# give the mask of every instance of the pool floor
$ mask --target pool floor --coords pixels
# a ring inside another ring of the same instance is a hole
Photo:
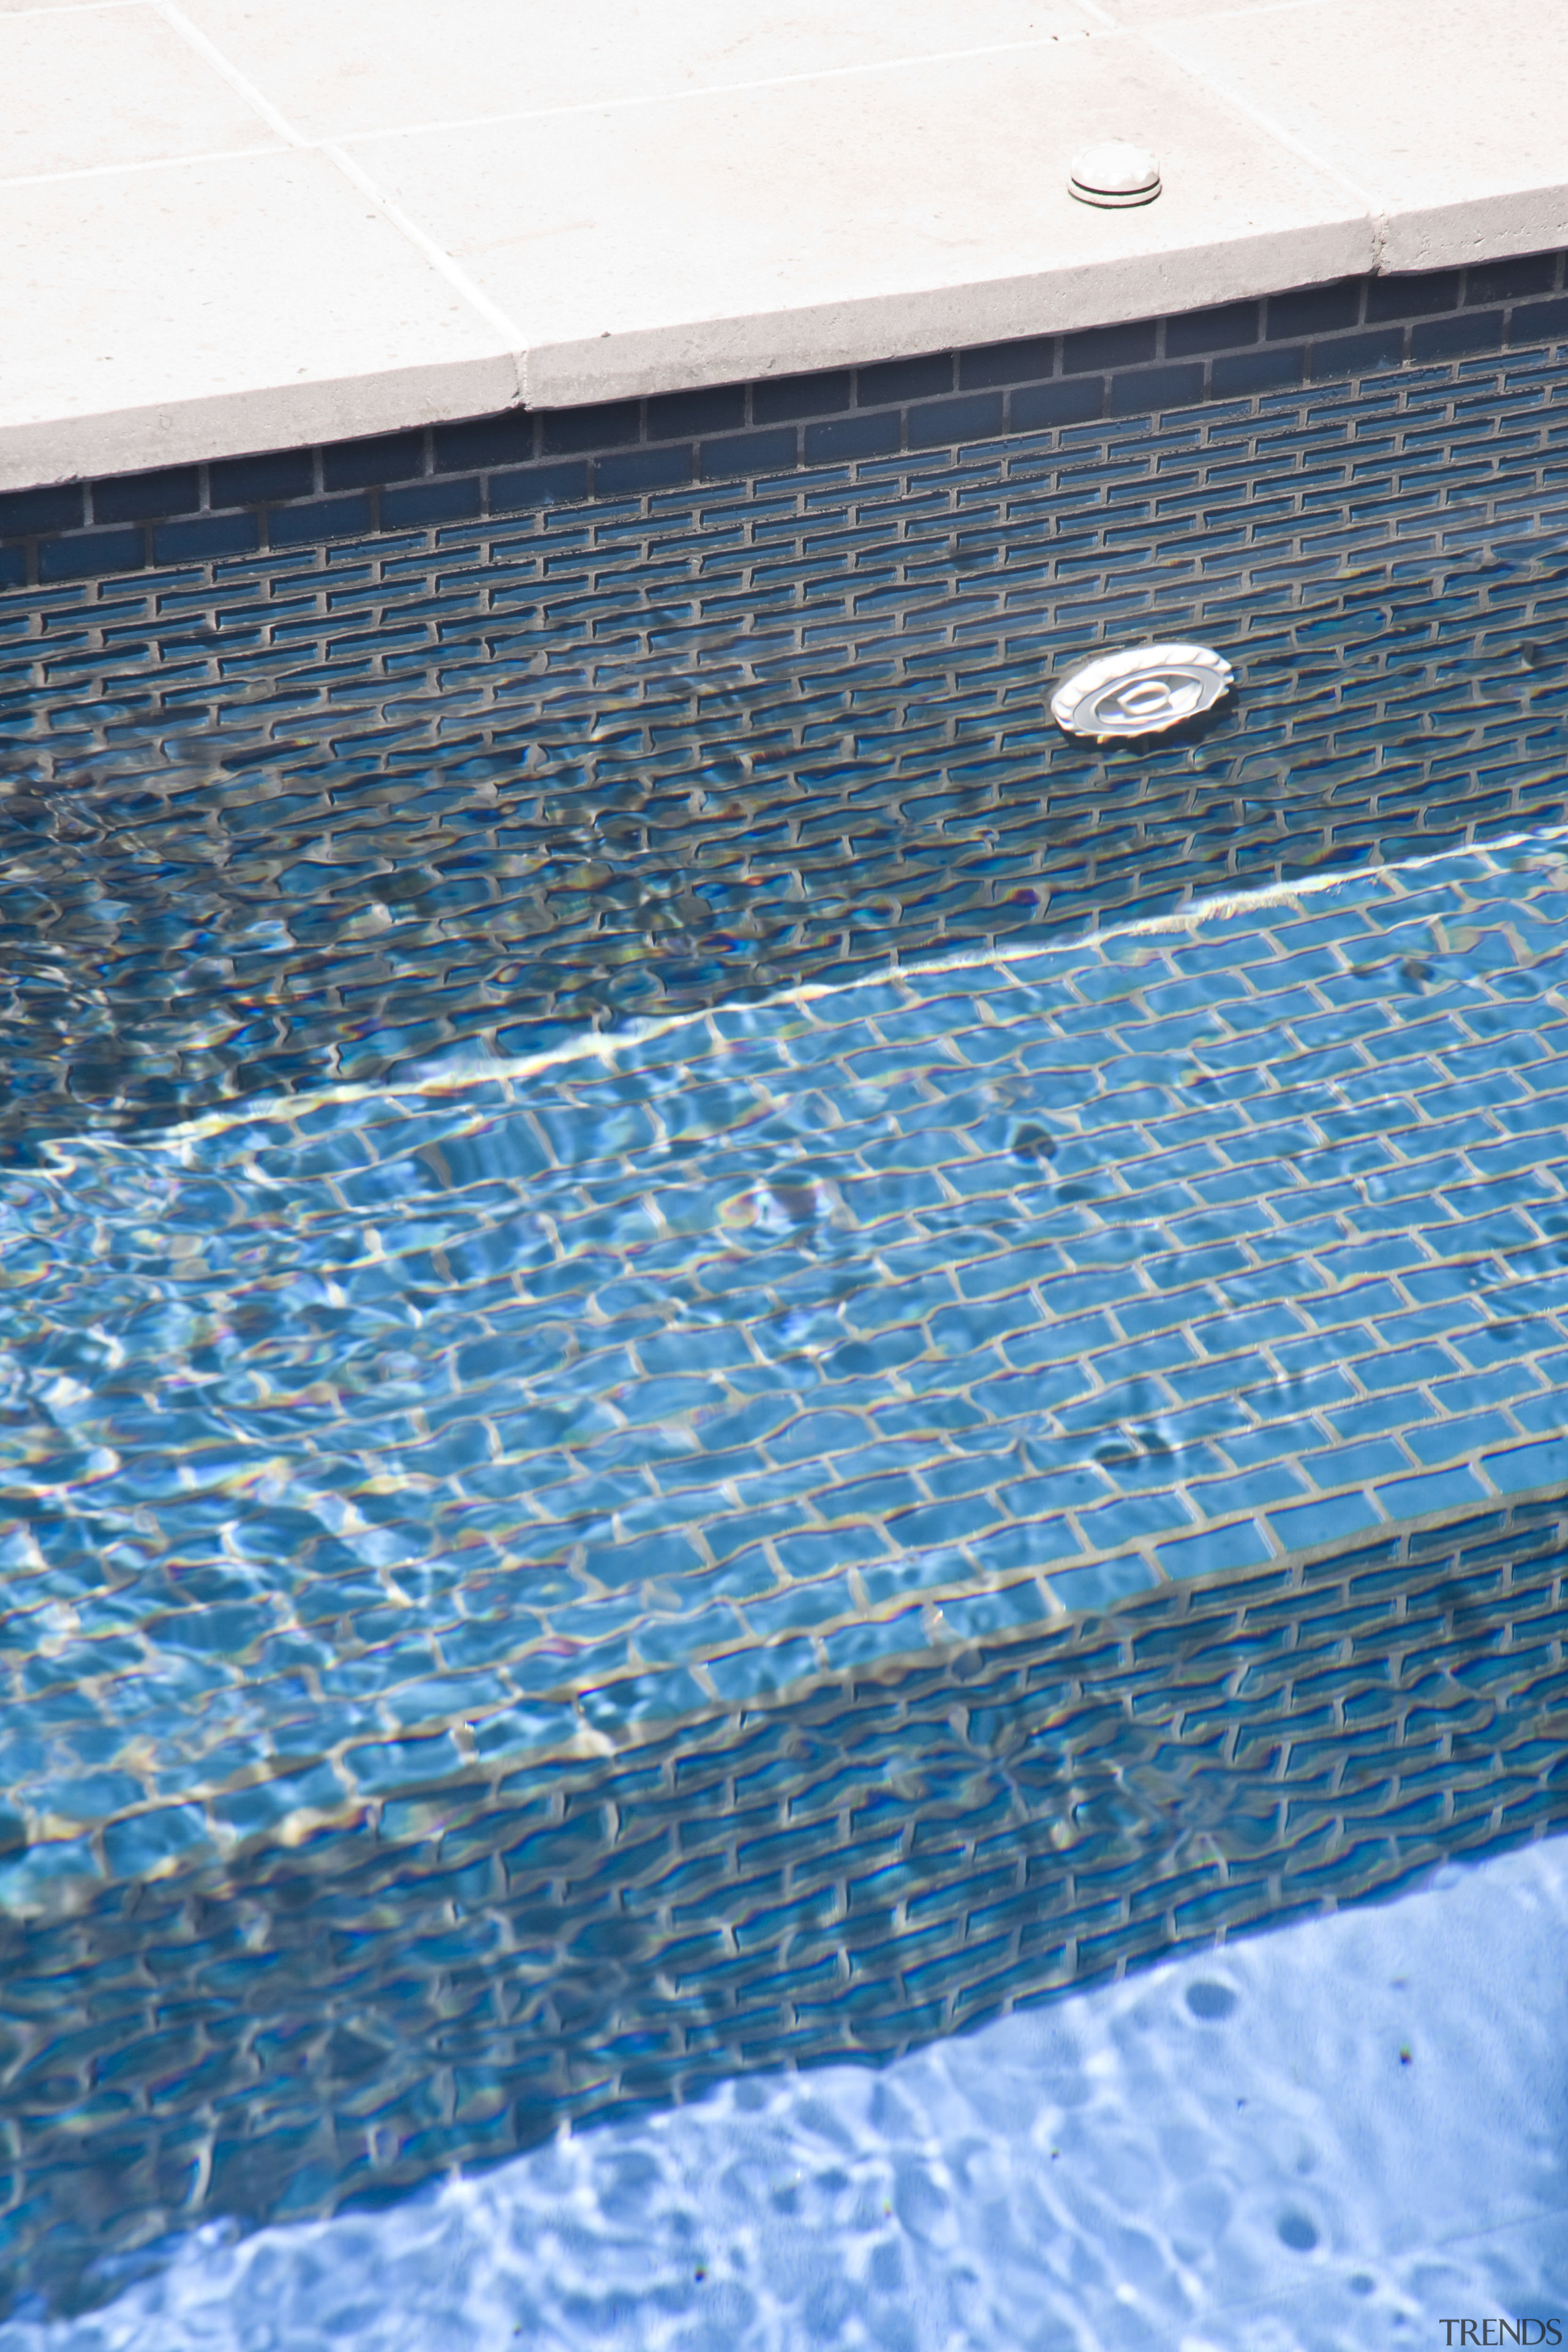
[[[77,2321],[15,2315],[0,2331],[10,2352],[494,2352],[521,2344],[550,2352],[602,2345],[649,2352],[776,2352],[816,2342],[879,2352],[1318,2352],[1440,2341],[1444,2318],[1504,2321],[1539,2344],[1568,2299],[1568,2189],[1561,2127],[1564,2074],[1560,1958],[1568,1920],[1568,1848],[1561,1840],[1440,1875],[1425,1892],[1173,1962],[1061,2006],[1008,2019],[887,2064],[749,2077],[684,2107],[567,2134],[510,2164],[377,2211],[237,2235],[217,2224],[122,2273],[116,2299]]]

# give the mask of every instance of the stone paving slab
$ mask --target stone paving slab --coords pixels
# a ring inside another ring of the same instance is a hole
[[[12,1896],[334,1811],[471,1762],[606,1740],[835,1672],[1562,1486],[1564,1441],[1563,922],[1568,844],[1562,837],[1431,861],[976,966],[938,968],[595,1039],[493,1077],[435,1076],[416,1094],[353,1087],[202,1120],[153,1142],[78,1138],[3,1180],[7,1293],[8,1710],[0,1759],[34,1851],[13,1864]]]
[[[1551,0],[1261,0],[1213,16],[1133,0],[1002,0],[765,14],[742,28],[707,0],[652,18],[626,0],[584,25],[498,0],[457,0],[440,14],[351,0],[252,10],[221,0],[55,0],[0,10],[0,79],[14,96],[0,139],[0,301],[8,327],[0,393],[0,489],[188,462],[484,414],[667,392],[1140,319],[1352,276],[1473,263],[1568,242],[1568,152],[1561,126],[1559,30]],[[1166,177],[1157,203],[1109,213],[1076,205],[1064,185],[1074,154],[1100,136],[1131,137],[1159,152]]]

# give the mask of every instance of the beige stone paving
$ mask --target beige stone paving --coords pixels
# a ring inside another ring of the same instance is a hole
[[[851,362],[1150,315],[1371,269],[1442,267],[1568,243],[1568,52],[1555,0],[1270,0],[1203,14],[1183,0],[820,0],[796,6],[608,0],[588,16],[529,0],[65,0],[0,7],[0,489],[414,425],[527,403],[552,405]],[[1165,171],[1160,200],[1127,212],[1087,210],[1065,192],[1073,154],[1108,134],[1152,145]]]

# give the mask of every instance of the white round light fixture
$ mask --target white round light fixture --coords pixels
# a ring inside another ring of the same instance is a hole
[[[1070,194],[1084,204],[1103,207],[1137,206],[1153,201],[1161,193],[1161,175],[1157,159],[1149,152],[1123,142],[1110,141],[1086,149],[1075,159],[1068,184]]]
[[[1066,732],[1100,741],[1163,732],[1216,703],[1233,686],[1233,671],[1221,656],[1204,646],[1152,644],[1098,658],[1074,673],[1050,698],[1051,714]]]

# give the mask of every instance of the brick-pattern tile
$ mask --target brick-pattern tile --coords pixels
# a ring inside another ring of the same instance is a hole
[[[199,2147],[205,2214],[310,2210],[521,2146],[559,2123],[756,2066],[889,2051],[1009,2006],[1563,1825],[1563,1176],[1561,438],[1552,341],[1568,330],[1555,256],[967,353],[8,495],[0,503],[9,969],[0,1151],[29,1203],[28,1311],[58,1318],[37,1381],[85,1358],[131,1265],[164,1249],[160,1331],[223,1248],[247,1252],[235,1330],[273,1367],[258,1387],[213,1364],[36,1408],[8,1494],[18,1566],[77,1601],[7,1654],[5,1843],[45,1847],[71,1903],[0,1926],[5,2113],[28,2189],[5,2210],[23,2266],[100,2253],[100,2179],[137,2243],[174,2225]],[[1056,669],[1134,632],[1223,643],[1240,690],[1207,721],[1153,748],[1069,743],[1042,707]],[[147,1675],[201,1655],[174,1740],[145,1732]],[[1355,877],[1152,929],[1193,901],[1372,866]],[[290,1578],[284,1617],[254,1610],[237,1528]],[[441,1068],[481,1055],[504,1066],[486,1094],[443,1095]],[[351,1289],[385,1318],[362,1348],[334,1318]],[[40,1700],[88,1728],[33,1752]],[[162,1124],[220,1113],[160,1158]],[[278,1730],[258,1773],[253,1710]]]
[[[1008,436],[1023,436],[1104,416],[1131,419],[1261,395],[1304,382],[1348,385],[1367,373],[1568,339],[1563,254],[1550,252],[1455,270],[1350,280],[1144,320],[868,365],[554,411],[516,412],[334,445],[0,496],[0,587],[111,574],[165,562],[181,541],[158,529],[177,518],[246,509],[253,520],[248,537],[233,525],[189,540],[192,550],[302,544],[538,509],[561,499],[612,500],[700,480],[761,477]],[[93,542],[77,535],[89,524],[143,523],[140,537]],[[321,494],[363,489],[365,506],[332,506]],[[464,488],[435,490],[427,477],[464,477]],[[563,477],[551,463],[573,457],[581,467]]]
[[[89,2263],[177,2224],[324,2212],[366,2189],[393,2194],[635,2103],[684,2099],[747,2070],[889,2056],[947,2031],[1326,1906],[1394,1892],[1447,1855],[1494,1852],[1568,1825],[1561,1727],[1568,1681],[1562,1647],[1568,1526],[1561,1498],[1310,1567],[1151,1596],[1104,1619],[954,1651],[942,1662],[836,1684],[804,1700],[679,1725],[600,1763],[563,1758],[515,1774],[450,1774],[289,1846],[261,1836],[224,1866],[205,1864],[93,1897],[60,1920],[0,1921],[0,2011],[9,2052],[0,2105],[28,2195],[11,2212],[5,2273],[68,2293]],[[89,2193],[109,2165],[117,2190],[107,2216]],[[205,2151],[193,2197],[190,2148]]]

